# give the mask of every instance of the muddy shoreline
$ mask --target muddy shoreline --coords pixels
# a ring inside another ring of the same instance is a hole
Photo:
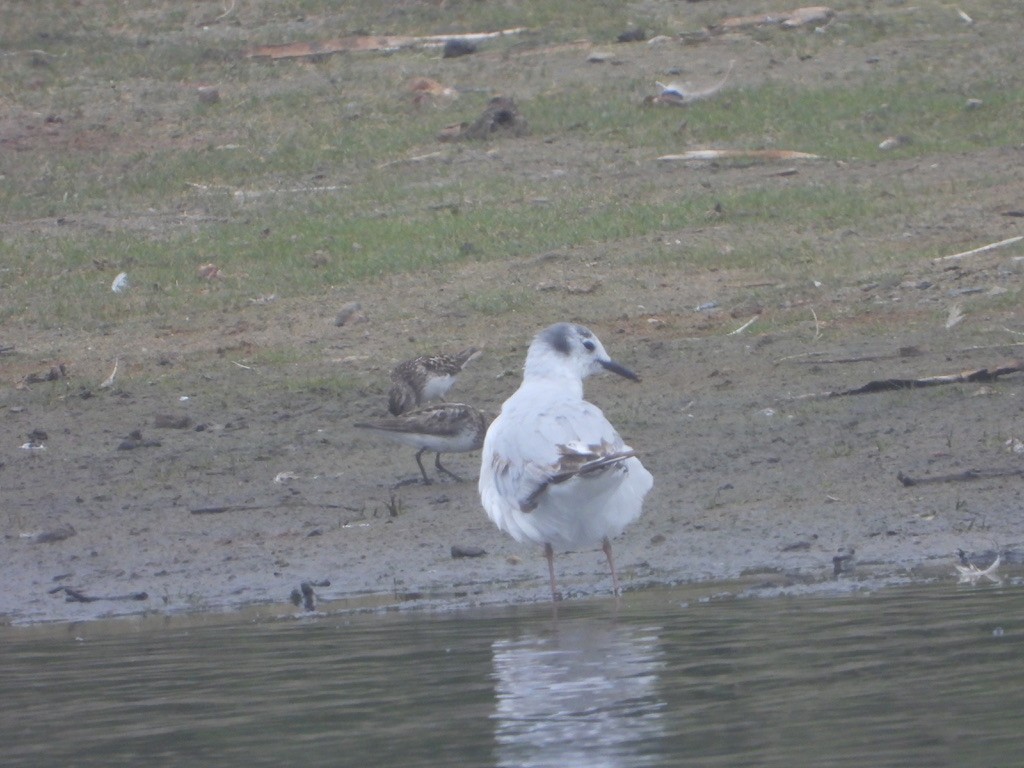
[[[5,446],[5,486],[13,527],[3,538],[1,614],[7,623],[68,622],[141,614],[221,613],[260,605],[272,613],[303,613],[289,598],[305,581],[315,585],[318,609],[457,608],[547,600],[546,569],[539,549],[518,544],[496,531],[480,507],[474,481],[421,484],[411,450],[375,439],[350,426],[363,415],[383,412],[387,364],[367,374],[365,386],[343,398],[287,390],[297,370],[245,370],[216,355],[164,382],[150,377],[165,365],[143,362],[115,388],[85,398],[75,379],[48,383],[52,391],[8,389],[3,404],[11,434],[44,433],[44,451]],[[896,355],[881,364],[860,340],[835,347],[815,365],[792,364],[806,346],[799,336],[671,338],[627,334],[613,323],[597,327],[610,349],[645,376],[641,386],[599,378],[586,389],[641,454],[656,478],[643,517],[614,543],[625,590],[745,580],[767,590],[834,582],[837,556],[841,583],[954,577],[955,550],[1015,552],[1024,536],[1020,478],[1012,475],[904,486],[897,473],[924,478],[1020,462],[1008,443],[1007,413],[1019,412],[1023,376],[1014,373],[993,381],[841,397],[819,396],[876,379],[882,373],[924,377],[992,360],[991,350],[952,354],[933,340],[916,355],[899,357],[900,340],[873,339],[870,350]],[[517,383],[523,342],[509,343],[496,334],[484,338],[489,350],[460,380],[452,394],[494,408]],[[568,599],[603,597],[611,589],[601,551],[560,553],[555,562]],[[448,456],[451,469],[475,478],[478,454]],[[373,332],[347,343],[350,352],[374,347]],[[452,557],[452,547],[484,550],[481,557]],[[75,596],[127,598],[142,592],[147,599],[78,601]]]
[[[1011,578],[1024,548],[1024,398],[1021,245],[975,250],[1021,236],[1024,148],[1005,124],[1020,113],[1013,70],[1020,43],[1005,2],[975,9],[969,24],[949,6],[864,3],[839,10],[823,28],[754,27],[688,37],[717,18],[763,12],[762,3],[719,3],[654,3],[637,10],[665,33],[651,42],[569,41],[560,29],[449,61],[427,51],[370,52],[271,62],[243,57],[253,42],[330,40],[364,3],[302,15],[260,2],[209,28],[182,22],[179,4],[111,5],[116,20],[82,26],[60,5],[20,18],[26,56],[6,59],[22,85],[0,137],[32,184],[0,231],[16,247],[1,276],[19,304],[5,309],[0,355],[0,623],[19,628],[133,616],[302,615],[290,596],[309,582],[325,610],[447,609],[545,601],[550,597],[543,554],[498,532],[481,509],[475,485],[479,453],[445,457],[464,482],[421,483],[412,452],[352,427],[387,413],[388,371],[411,356],[484,347],[448,397],[493,411],[517,388],[527,343],[538,330],[557,321],[583,322],[643,383],[595,379],[585,389],[655,477],[642,518],[613,543],[625,591],[694,584],[712,594],[740,583],[768,594],[927,578],[955,580],[956,552],[1002,552]],[[807,113],[798,132],[772,114],[725,148],[754,151],[726,161],[663,161],[658,157],[720,144],[713,124],[696,131],[698,109],[651,102],[658,81],[712,85],[728,72],[719,121],[739,120],[759,88],[777,100],[844,88],[878,97],[849,115]],[[471,120],[492,96],[513,93],[532,133],[439,143],[434,127]],[[583,226],[538,242],[501,229],[502,251],[486,224],[510,206],[539,227],[560,198],[578,200]],[[558,553],[558,580],[570,601],[606,597],[611,587],[601,551]],[[362,223],[430,226],[417,265],[393,273],[387,243],[367,242]],[[805,150],[801,131],[828,131],[837,119],[856,127],[836,157],[777,161],[772,150]],[[410,129],[381,142],[378,155],[349,151],[344,130],[360,125]],[[922,387],[869,388],[872,382],[947,376],[1008,366],[1007,373]],[[651,219],[591,232],[626,199]],[[421,101],[409,91],[410,77],[428,75],[453,93]],[[53,44],[98,67],[78,72],[33,49]],[[412,3],[432,30],[450,27],[446,5]],[[909,90],[933,120],[880,101]],[[380,272],[342,270],[357,253],[382,261]],[[836,198],[809,222],[799,201]],[[348,220],[352,195],[363,200],[351,232],[327,225]],[[200,82],[218,84],[218,101],[197,101]],[[261,274],[280,257],[282,287]],[[700,209],[682,218],[658,214],[696,202]],[[128,271],[132,288],[114,294],[111,280]],[[133,256],[105,250],[127,236]],[[339,312],[355,302],[361,311],[340,325]],[[484,551],[480,557],[452,557],[452,547]],[[291,140],[300,112],[313,121]],[[377,17],[381,30],[393,24],[389,6]],[[448,231],[470,216],[482,226]],[[101,46],[122,55],[104,64]]]

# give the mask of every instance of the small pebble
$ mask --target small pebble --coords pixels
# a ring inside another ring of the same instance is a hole
[[[452,559],[482,557],[488,553],[482,547],[473,546],[451,545],[451,555]]]
[[[360,303],[356,301],[345,303],[339,310],[335,319],[335,326],[342,327],[350,323],[365,322],[367,318],[362,312]]]
[[[643,41],[647,39],[646,33],[642,28],[634,27],[619,34],[616,41],[620,43],[637,42]]]
[[[207,105],[216,103],[220,101],[219,91],[217,88],[210,86],[202,86],[197,89],[197,94],[200,102]]]
[[[450,39],[445,42],[442,57],[445,58],[454,58],[472,54],[477,52],[477,47],[473,42],[456,39]]]

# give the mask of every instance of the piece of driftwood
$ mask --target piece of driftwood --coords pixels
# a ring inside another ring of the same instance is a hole
[[[846,390],[824,393],[828,397],[834,397],[876,393],[897,390],[922,388],[946,384],[963,383],[990,382],[1001,376],[1024,371],[1024,362],[1015,361],[993,368],[983,368],[951,374],[912,379],[891,378],[871,381],[860,387]]]
[[[719,33],[730,32],[753,27],[772,26],[778,25],[788,29],[814,24],[827,24],[835,17],[835,10],[825,6],[798,7],[790,11],[728,18],[710,27],[710,32]]]
[[[968,352],[993,349],[1005,349],[1009,347],[1013,347],[1024,346],[1024,342],[1005,342],[1005,343],[982,345],[973,345],[956,351],[963,352]],[[1019,334],[1020,332],[1012,330],[1008,328],[1004,328],[1003,330],[1011,333]]]
[[[100,601],[142,601],[148,599],[148,593],[144,592],[135,592],[122,595],[102,596],[90,596],[77,589],[67,586],[61,586],[49,590],[49,594],[55,594],[62,591],[65,593],[65,598],[66,602],[77,602],[88,603]]]
[[[744,331],[758,319],[761,315],[755,315],[752,317],[742,325],[736,329],[725,334],[731,336],[734,335],[739,335]]]
[[[1008,246],[1024,240],[1024,236],[1016,236],[966,251],[935,258],[936,262],[959,259],[966,257],[975,255]]]
[[[391,51],[405,48],[420,47],[442,47],[450,40],[474,42],[522,33],[528,30],[523,27],[490,32],[442,35],[417,36],[403,35],[364,35],[352,36],[319,42],[310,42],[256,46],[245,51],[244,56],[251,58],[268,58],[272,60],[288,58],[319,57],[346,51]]]
[[[901,359],[920,356],[925,353],[916,346],[900,347],[896,352],[845,356],[839,356],[838,352],[820,351],[806,352],[777,358],[773,362],[777,364],[820,365],[843,364],[880,361],[880,360]],[[963,354],[973,352],[1024,346],[1024,342],[1006,342],[997,344],[975,345],[957,349],[956,352]],[[1005,331],[1012,333],[1020,333],[1005,327]]]
[[[905,474],[901,471],[897,473],[897,478],[902,485],[906,487],[928,484],[969,481],[1002,477],[1024,476],[1024,469],[1020,468],[1010,469],[970,470],[958,473],[920,477],[912,477]]]
[[[796,151],[785,150],[749,149],[700,149],[687,151],[682,153],[659,156],[657,159],[663,161],[709,161],[729,159],[776,161],[780,160],[821,159],[818,155]]]

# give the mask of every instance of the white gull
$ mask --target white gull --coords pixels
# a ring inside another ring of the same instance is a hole
[[[615,594],[619,589],[610,541],[640,516],[644,497],[653,485],[653,478],[597,407],[583,399],[583,379],[605,370],[639,381],[637,375],[611,359],[596,336],[584,326],[560,322],[541,331],[532,342],[527,354],[522,385],[506,402],[484,438],[479,488],[482,504],[493,523],[517,540],[542,544],[548,562],[553,599],[559,599],[554,570],[554,548],[567,549],[601,545],[609,564]]]

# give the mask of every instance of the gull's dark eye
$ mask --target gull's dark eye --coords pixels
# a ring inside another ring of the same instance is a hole
[[[595,350],[596,346],[594,342],[590,340],[585,340],[583,343],[584,348],[589,351],[592,352]]]

